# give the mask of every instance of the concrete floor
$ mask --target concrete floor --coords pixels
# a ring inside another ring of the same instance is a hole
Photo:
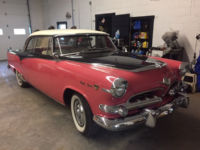
[[[88,149],[97,150],[131,150],[135,149],[162,150],[181,150],[200,149],[200,94],[191,95],[191,104],[188,110],[179,108],[174,114],[159,120],[156,128],[152,129],[142,126],[135,127],[126,131],[120,132],[109,132],[102,129],[96,137],[92,138],[87,138],[79,134],[76,130],[73,124],[70,110],[59,104],[32,87],[25,89],[18,87],[16,82],[15,75],[11,71],[7,69],[7,62],[0,62],[0,150],[90,150]]]

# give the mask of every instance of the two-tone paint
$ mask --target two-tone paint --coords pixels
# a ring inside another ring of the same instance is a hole
[[[118,105],[127,102],[130,98],[138,93],[158,88],[163,88],[163,95],[168,91],[169,87],[168,85],[163,84],[163,78],[171,78],[172,83],[180,80],[178,72],[178,68],[181,62],[165,59],[159,58],[155,58],[166,63],[168,65],[163,67],[145,71],[139,72],[135,72],[130,69],[125,68],[125,69],[114,66],[109,66],[112,64],[102,60],[102,64],[100,60],[92,61],[81,61],[66,59],[58,59],[54,58],[48,59],[31,56],[25,56],[21,59],[22,55],[18,52],[10,51],[8,53],[8,65],[14,70],[16,70],[21,73],[26,81],[35,87],[60,103],[65,105],[67,103],[64,98],[64,93],[68,90],[72,90],[77,92],[84,96],[88,103],[94,115],[104,116],[108,118],[113,118],[118,116],[102,112],[99,108],[99,104],[114,105]],[[114,80],[119,77],[128,80],[128,88],[126,94],[121,98],[115,98],[110,94],[105,92],[103,89],[110,89]],[[172,100],[171,98],[166,98],[162,101],[163,102],[155,105],[162,105]],[[131,113],[137,112],[137,110],[133,112]]]

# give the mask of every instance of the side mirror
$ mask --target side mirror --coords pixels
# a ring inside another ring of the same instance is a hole
[[[53,58],[55,59],[59,59],[59,54],[57,53],[53,53]]]

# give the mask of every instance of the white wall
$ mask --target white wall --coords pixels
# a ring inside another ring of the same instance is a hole
[[[133,16],[140,16],[155,15],[154,33],[153,38],[153,46],[158,46],[163,44],[161,37],[165,32],[170,31],[179,31],[179,35],[180,39],[179,40],[181,45],[185,47],[187,54],[191,61],[193,56],[195,41],[195,35],[200,32],[200,13],[199,9],[200,5],[200,0],[92,0],[92,15],[94,20],[95,14],[108,13],[115,12],[116,14],[120,14],[129,13]],[[198,48],[200,49],[200,45]],[[93,27],[94,29],[94,22]],[[84,1],[80,0],[78,1]],[[86,1],[88,0],[83,0]]]
[[[197,33],[200,33],[200,15],[199,11],[200,5],[200,0],[79,0],[74,0],[74,9],[73,9],[75,21],[75,25],[80,28],[84,28],[89,29],[95,29],[95,14],[110,13],[122,14],[129,13],[133,16],[142,16],[155,15],[155,19],[153,41],[153,46],[159,46],[164,43],[161,38],[164,33],[168,31],[179,31],[179,41],[181,45],[185,47],[187,55],[191,61],[193,56],[195,44],[195,37]],[[56,21],[67,21],[69,29],[72,25],[72,19],[66,19],[65,16],[66,12],[72,13],[71,0],[43,0],[44,10],[44,27],[47,29],[50,24],[56,26]],[[90,1],[92,2],[92,6],[88,5]],[[198,45],[198,49],[200,49],[200,41]]]
[[[71,15],[72,13],[71,0],[43,0],[44,16],[44,25],[45,29],[48,29],[49,26],[52,25],[56,27],[56,22],[61,21],[67,21],[68,25],[68,27],[69,29],[72,25],[72,19],[68,19],[66,18],[66,14],[68,11]]]
[[[43,1],[43,5],[44,13],[43,11],[44,21],[44,28],[46,29],[51,25],[55,26],[56,28],[56,22],[61,21],[67,21],[68,25],[68,28],[72,28],[70,27],[73,26],[72,19],[67,19],[65,16],[68,11],[71,15],[72,13],[72,5],[71,0],[41,0]],[[74,16],[74,26],[75,24],[78,28],[91,29],[92,24],[90,20],[91,20],[91,8],[93,7],[90,7],[89,2],[91,0],[74,0],[74,10],[73,8]]]
[[[30,14],[32,26],[32,31],[39,30],[45,29],[44,28],[44,19],[43,0],[29,0],[30,10]]]
[[[91,21],[93,17],[92,15],[95,15],[92,12],[92,5],[89,5],[89,2],[92,0],[74,0],[74,11],[75,25],[79,28],[86,29],[90,29],[94,28],[91,26],[93,26],[93,22]]]

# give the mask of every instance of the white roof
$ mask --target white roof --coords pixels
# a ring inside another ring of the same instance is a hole
[[[51,35],[49,36],[58,35],[68,35],[83,34],[105,34],[103,35],[107,34],[108,35],[107,33],[93,30],[77,29],[67,29],[63,30],[59,29],[60,30],[45,30],[37,31],[31,34],[30,36],[34,36],[45,35]]]

